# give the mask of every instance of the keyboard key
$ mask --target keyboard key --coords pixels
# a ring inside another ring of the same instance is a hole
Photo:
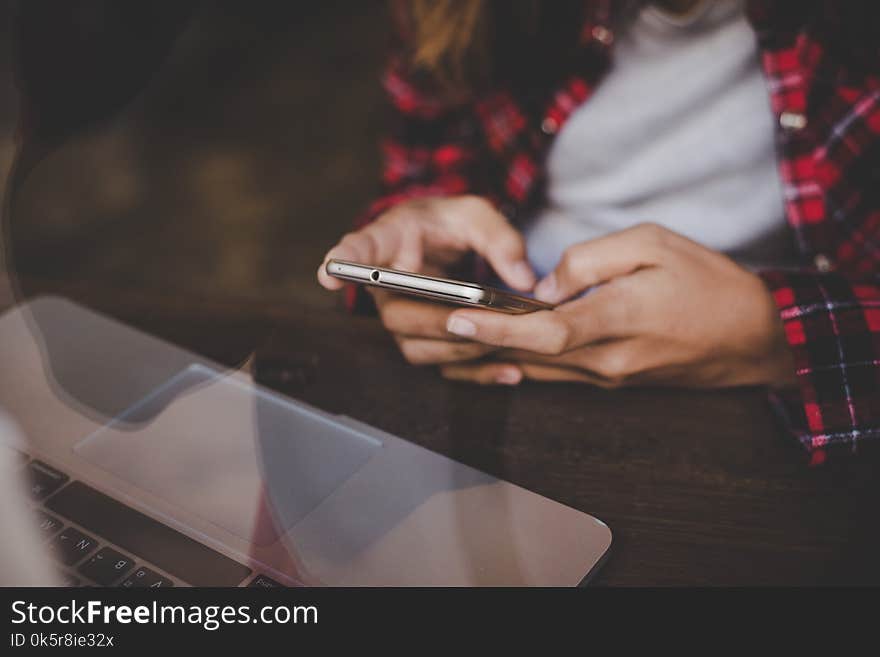
[[[248,585],[248,587],[257,588],[270,588],[283,587],[283,585],[276,581],[264,575],[258,574]]]
[[[28,468],[30,473],[31,483],[30,491],[33,498],[37,500],[42,500],[50,495],[62,486],[68,481],[69,477],[40,461],[35,460],[30,463]]]
[[[119,585],[124,588],[149,588],[172,587],[174,582],[147,568],[140,567]]]
[[[248,588],[259,589],[266,589],[285,588],[283,584],[277,582],[273,579],[264,575],[258,575],[252,579],[250,584],[248,584]]]
[[[68,527],[57,536],[51,543],[52,547],[57,558],[66,565],[73,565],[95,550],[97,546],[96,540],[72,527]]]
[[[96,553],[79,567],[78,571],[101,586],[109,586],[134,567],[134,560],[111,548],[105,547]]]
[[[52,511],[75,522],[90,531],[119,546],[137,558],[151,562],[166,572],[194,586],[237,586],[252,572],[249,568],[125,505],[93,489],[79,481],[74,481],[48,500],[46,506]]]
[[[38,528],[44,536],[48,537],[53,535],[62,529],[63,525],[62,521],[48,514],[41,510],[37,510],[37,516]]]

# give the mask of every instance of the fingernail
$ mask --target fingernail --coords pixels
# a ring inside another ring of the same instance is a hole
[[[500,384],[507,385],[516,385],[521,381],[522,375],[519,369],[509,368],[500,371],[496,376],[495,381]]]
[[[555,297],[557,290],[557,284],[555,274],[551,273],[539,282],[535,289],[535,296],[540,300],[547,301],[551,300]]]
[[[471,337],[475,335],[477,331],[476,325],[472,322],[466,319],[459,317],[451,316],[447,322],[447,328],[448,332],[464,337]]]
[[[535,279],[534,273],[528,263],[521,261],[512,265],[511,269],[511,273],[514,278],[516,283],[525,288],[529,288],[534,285]]]

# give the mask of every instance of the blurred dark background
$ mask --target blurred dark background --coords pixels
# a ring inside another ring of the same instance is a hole
[[[0,0],[0,176],[7,182],[17,129],[24,120],[25,147],[38,162],[23,179],[5,228],[14,266],[24,288],[98,284],[126,292],[285,305],[333,306],[339,301],[316,286],[313,275],[325,250],[341,235],[375,190],[378,172],[377,143],[383,115],[379,77],[387,46],[386,5],[381,1],[121,3],[95,0],[60,2]]]

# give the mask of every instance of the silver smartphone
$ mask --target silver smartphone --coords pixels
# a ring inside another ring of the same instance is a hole
[[[475,283],[440,278],[391,269],[332,259],[326,263],[326,274],[342,279],[383,288],[401,293],[438,300],[454,304],[484,308],[508,313],[519,314],[552,309],[552,305]]]

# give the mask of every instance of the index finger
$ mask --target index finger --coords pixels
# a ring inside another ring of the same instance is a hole
[[[558,303],[600,283],[632,273],[641,268],[656,264],[668,248],[666,242],[682,239],[670,231],[654,224],[642,224],[637,226],[571,246],[564,252],[556,268],[535,287],[535,294],[538,299],[551,303]]]
[[[415,221],[407,221],[398,219],[394,221],[378,220],[357,231],[346,234],[339,243],[327,252],[317,272],[319,282],[326,288],[333,290],[341,288],[344,282],[326,273],[326,263],[332,259],[344,260],[378,266],[388,266],[409,271],[418,271],[422,260],[422,250],[418,227]]]

